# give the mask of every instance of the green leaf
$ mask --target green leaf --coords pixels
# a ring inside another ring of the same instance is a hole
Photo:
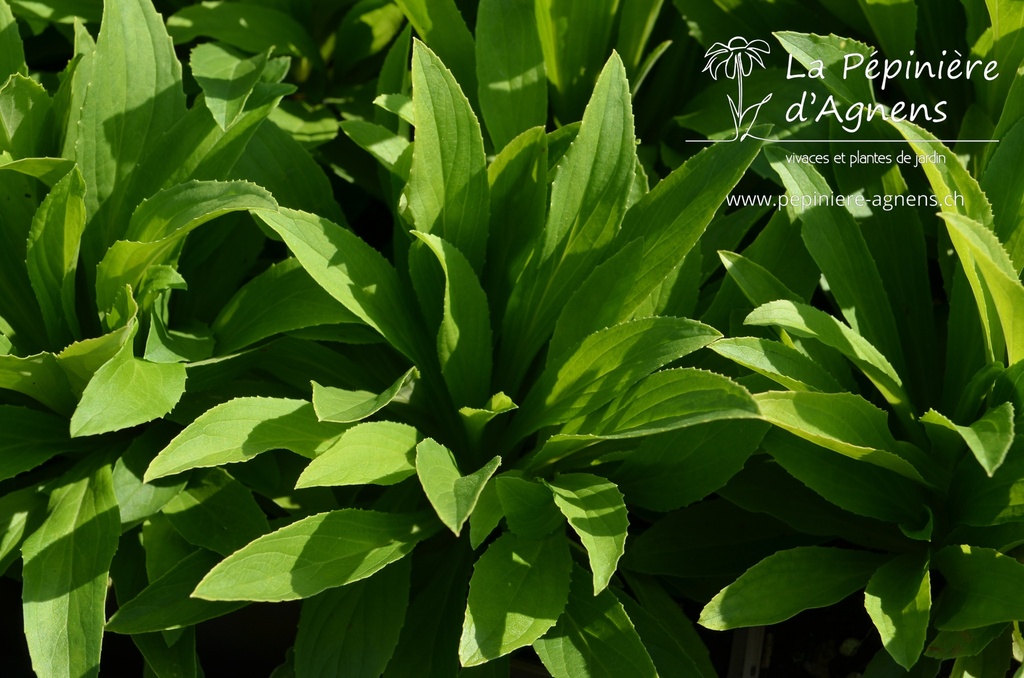
[[[18,33],[18,28],[10,8],[4,0],[0,0],[0,80],[6,81],[9,76],[17,73],[27,77],[28,73],[22,41]]]
[[[304,602],[295,641],[295,666],[297,675],[313,678],[331,678],[342,675],[353,678],[379,678],[394,653],[405,618],[409,601],[410,575],[409,560],[405,559],[368,578],[341,588],[329,590]]]
[[[1024,289],[1004,248],[992,232],[976,220],[953,213],[942,213],[942,217],[946,222],[950,237],[962,263],[981,314],[982,325],[993,359],[1001,359],[1001,348],[1004,342],[1010,365],[1024,359],[1024,321],[1014,311],[1024,300]]]
[[[709,629],[724,630],[777,623],[790,618],[803,610],[828,606],[838,602],[867,584],[873,572],[886,561],[885,556],[867,552],[844,549],[808,546],[778,552],[761,561],[716,595],[703,609],[699,623]]]
[[[849,103],[862,102],[866,105],[875,101],[871,80],[858,74],[848,78],[845,70],[848,54],[857,54],[866,60],[872,57],[872,48],[861,42],[833,35],[823,36],[782,31],[774,33],[784,49],[808,70],[818,66],[814,61],[821,61],[824,68],[822,76],[823,83],[842,100]],[[900,31],[906,34],[908,27],[900,25]],[[886,53],[894,57],[905,52],[890,53],[886,49]],[[913,34],[912,27],[909,34]]]
[[[609,52],[619,0],[600,0],[593,2],[574,0],[542,0],[536,4],[536,20],[549,80],[553,88],[552,99],[557,119],[563,124],[578,119],[603,62]]]
[[[909,671],[919,659],[925,646],[931,603],[930,579],[927,560],[915,555],[904,555],[893,560],[878,569],[869,581],[865,590],[865,606],[882,639],[884,647],[897,662]]]
[[[593,594],[586,584],[586,573],[574,566],[568,603],[556,626],[532,645],[554,678],[571,678],[580,675],[609,678],[626,675],[648,678],[655,678],[658,673],[632,622],[621,604],[609,589]]]
[[[423,334],[409,312],[412,307],[395,270],[386,259],[357,236],[327,220],[307,213],[284,209],[277,211],[258,210],[254,214],[282,238],[306,270],[324,289],[353,313],[379,332],[397,349],[415,362],[424,354],[420,338]]]
[[[422,521],[422,515],[394,514],[355,509],[341,509],[304,518],[256,540],[218,564],[198,585],[193,595],[208,600],[237,600],[280,601],[311,597],[327,589],[365,579],[389,564],[407,555],[417,543],[433,534],[436,528]]]
[[[889,430],[886,414],[859,396],[846,393],[780,392],[766,392],[754,396],[764,418],[777,426],[811,442],[848,457],[866,462],[897,473],[912,480],[921,481],[921,476],[910,463],[896,454],[897,445]]]
[[[313,406],[319,420],[340,423],[354,423],[373,415],[394,400],[401,390],[413,381],[417,373],[415,368],[411,368],[394,382],[390,387],[378,395],[364,391],[350,391],[342,389],[322,386],[313,381]]]
[[[471,98],[477,95],[474,40],[454,0],[395,0],[418,34],[431,48],[452,70]]]
[[[679,263],[691,252],[725,199],[730,194],[760,151],[761,142],[752,138],[734,143],[718,144],[702,150],[660,182],[625,214],[619,239],[621,243],[643,238],[643,261],[632,278],[634,282],[622,308],[621,321],[631,316],[653,294]]]
[[[22,548],[24,563],[22,571],[25,633],[34,671],[39,677],[74,676],[89,677],[98,675],[109,569],[120,536],[120,520],[113,490],[110,465],[105,465],[83,477],[65,477],[66,483],[51,493],[47,520],[25,542]]]
[[[484,429],[489,422],[499,415],[516,410],[518,407],[503,391],[491,396],[482,408],[461,407],[459,413],[472,440],[477,443],[481,442]]]
[[[662,678],[716,678],[717,674],[712,666],[708,650],[694,628],[692,623],[683,613],[678,604],[653,578],[633,575],[627,577],[631,589],[639,603],[620,591],[613,590],[633,623]]]
[[[305,28],[287,13],[268,6],[246,3],[205,2],[185,7],[167,19],[167,30],[176,44],[191,42],[201,36],[210,37],[251,53],[262,53],[273,47],[277,52],[307,58],[317,66],[323,65],[316,43]]]
[[[429,438],[420,442],[416,448],[416,472],[426,495],[441,521],[458,537],[465,522],[472,512],[487,482],[501,463],[501,458],[496,456],[479,470],[466,476],[462,476],[453,454],[447,448]]]
[[[186,369],[183,364],[152,363],[134,357],[132,343],[128,341],[111,360],[98,369],[84,390],[80,401],[71,418],[70,430],[72,437],[95,435],[120,430],[160,418],[170,412],[178,402],[185,390]]]
[[[719,251],[718,254],[731,280],[735,282],[749,301],[756,306],[777,300],[802,301],[801,297],[792,291],[769,271],[752,260],[735,253]]]
[[[991,477],[970,457],[964,459],[954,473],[954,480],[950,493],[950,513],[960,522],[968,525],[985,526],[1024,520],[1024,495],[1021,491],[1021,485],[1024,478],[1024,445],[1024,437],[1017,435],[1004,461]]]
[[[506,533],[490,545],[474,566],[459,651],[460,663],[466,667],[479,665],[531,644],[547,632],[561,615],[569,595],[571,559],[565,534],[558,533],[541,540],[525,539]]]
[[[564,524],[564,518],[554,502],[551,490],[538,482],[509,473],[494,478],[502,512],[512,533],[520,537],[530,539],[539,539],[545,537]]]
[[[904,372],[904,357],[892,309],[876,266],[859,227],[846,209],[839,207],[817,206],[797,211],[802,224],[801,233],[804,244],[820,268],[850,327],[885,355],[898,374]],[[764,152],[791,195],[832,196],[832,189],[812,165],[786,162],[784,152],[774,148],[767,148]]]
[[[628,522],[627,511],[622,494],[613,482],[593,474],[575,473],[561,475],[547,483],[553,494],[555,503],[579,537],[587,551],[593,574],[593,592],[595,596],[606,588],[624,551]]]
[[[839,392],[843,390],[835,380],[827,371],[805,355],[793,348],[782,343],[759,338],[747,337],[721,339],[709,345],[710,350],[776,382],[786,388],[795,391]]]
[[[270,531],[267,519],[250,491],[221,468],[199,471],[191,478],[187,487],[173,498],[163,507],[162,512],[182,537],[191,544],[213,551],[222,555],[228,555]]]
[[[5,525],[0,535],[0,572],[5,573],[14,561],[21,558],[21,547],[25,538],[35,532],[46,516],[47,506],[47,498],[35,487],[28,487],[17,491],[6,493],[0,500],[0,524]]]
[[[199,582],[220,560],[219,555],[201,548],[178,562],[133,598],[122,604],[106,625],[106,630],[113,633],[136,634],[182,628],[227,614],[242,607],[244,603],[211,602],[189,596]]]
[[[570,427],[579,433],[610,439],[639,437],[722,419],[758,418],[760,414],[757,404],[745,388],[728,378],[715,373],[689,368],[662,370],[649,375],[627,390],[605,409]]]
[[[622,63],[617,55],[612,55],[599,78],[575,140],[558,164],[551,188],[550,209],[542,237],[512,294],[505,314],[499,375],[515,384],[521,379],[522,366],[529,363],[550,335],[566,303],[608,251],[626,209],[635,174],[636,152],[631,99]]]
[[[442,318],[437,337],[437,352],[444,378],[456,406],[478,406],[486,401],[490,389],[492,357],[492,338],[487,297],[467,259],[450,243],[429,233],[413,232],[436,256],[445,277],[445,287]]]
[[[995,408],[991,408],[979,419],[969,426],[959,426],[935,410],[931,410],[922,417],[922,421],[938,424],[956,432],[964,440],[990,479],[1003,463],[1015,438],[1014,429],[1014,407],[1009,401]]]
[[[45,405],[55,412],[62,414],[69,414],[74,410],[76,403],[68,378],[57,359],[50,353],[40,353],[23,358],[12,355],[0,355],[0,388],[18,392],[28,396]]]
[[[218,354],[228,354],[280,333],[312,327],[342,323],[353,324],[362,322],[320,287],[293,257],[274,265],[244,285],[221,310],[211,327],[217,339]]]
[[[477,11],[476,29],[476,61],[480,106],[494,149],[501,150],[514,138],[531,127],[545,125],[547,117],[547,82],[542,51],[535,20],[534,3],[529,0],[482,0]]]
[[[486,227],[489,216],[489,188],[482,136],[476,116],[454,77],[437,56],[419,41],[415,41],[413,47],[412,75],[413,101],[416,129],[411,173],[407,191],[408,205],[416,230],[437,235],[453,245],[468,259],[474,270],[480,273],[486,253],[488,233]],[[450,139],[458,139],[459,143],[451,144]]]
[[[991,549],[961,545],[945,547],[934,556],[934,563],[945,579],[947,586],[937,604],[932,618],[936,629],[954,631],[978,628],[1002,622],[1014,621],[1024,618],[1024,566],[1012,558]]]
[[[889,403],[896,408],[906,409],[910,407],[909,399],[903,387],[901,379],[887,359],[869,342],[854,330],[829,314],[802,303],[782,300],[765,304],[755,309],[743,323],[758,326],[777,326],[798,337],[813,338],[839,351],[858,367],[876,386]]]
[[[182,239],[198,227],[220,216],[233,212],[261,208],[276,209],[277,203],[265,189],[247,182],[189,181],[164,190],[145,200],[135,208],[125,235],[128,240],[115,243],[107,251],[98,267],[96,284],[97,304],[102,312],[108,311],[126,284],[141,292],[143,282],[156,265],[171,262],[180,248]]]
[[[470,517],[470,545],[474,550],[482,544],[498,525],[504,516],[503,508],[497,490],[497,477],[492,477],[483,487],[474,510]]]
[[[1021,226],[1021,211],[1024,206],[1024,177],[1019,166],[1012,160],[1021,154],[1024,143],[1024,125],[1015,124],[1001,134],[997,133],[992,136],[1001,140],[993,152],[981,179],[982,187],[992,206],[996,234],[1005,247],[1012,261],[1014,270],[1019,272],[1024,266],[1024,230]],[[1019,75],[1015,81],[1015,88],[1024,88],[1024,76]]]
[[[941,631],[927,645],[925,656],[943,659],[954,658],[962,656],[974,656],[981,652],[1007,629],[1007,623],[1001,623],[977,629],[958,631]]]
[[[317,421],[312,404],[305,401],[280,398],[247,397],[234,399],[215,406],[202,414],[179,434],[160,452],[147,469],[145,477],[146,482],[196,468],[211,467],[229,463],[244,461],[269,450],[287,449],[307,457],[314,457],[332,447],[346,427]]]
[[[85,228],[86,216],[84,197],[86,189],[82,176],[76,166],[55,184],[36,212],[28,238],[26,261],[28,275],[40,306],[52,345],[65,345],[70,334],[80,336],[75,305],[75,281],[81,236]]]
[[[181,68],[166,32],[163,20],[148,0],[107,0],[94,54],[86,57],[92,62],[87,70],[77,69],[74,78],[90,77],[75,138],[69,135],[63,156],[77,160],[87,187],[86,204],[90,219],[82,245],[85,261],[91,265],[98,261],[107,247],[120,237],[129,210],[145,195],[128,196],[129,177],[145,154],[153,149],[155,142],[185,114],[185,98],[181,82]],[[120,134],[110,135],[110,128],[117,128]],[[94,218],[104,204],[103,215]]]
[[[311,462],[299,477],[295,488],[322,486],[339,486],[368,484],[389,485],[395,484],[415,474],[416,446],[422,436],[410,425],[388,422],[369,422],[357,425],[345,432],[337,442]]]
[[[51,99],[44,86],[19,73],[13,75],[0,86],[0,151],[7,151],[16,160],[31,158],[47,155],[52,144],[53,127]],[[26,169],[22,167],[9,167],[9,162],[7,169]],[[5,160],[12,159],[8,155]]]
[[[757,448],[769,425],[762,422],[746,420],[727,420],[703,424],[645,438],[611,475],[631,505],[661,512],[677,509],[703,498],[721,487],[744,466],[748,458]]]
[[[11,405],[0,405],[0,428],[4,433],[0,441],[0,480],[6,480],[41,465],[55,456],[72,451],[76,446],[68,439],[66,431],[66,420],[56,416],[30,408]]]
[[[164,446],[170,435],[166,426],[154,425],[149,427],[131,443],[114,465],[112,474],[115,494],[118,503],[123,529],[127,528],[156,514],[164,505],[184,488],[188,478],[152,483],[144,483],[143,478],[146,467],[159,450]]]
[[[261,53],[249,58],[232,49],[216,43],[205,43],[192,49],[190,65],[193,75],[203,91],[205,104],[222,130],[226,130],[241,116],[248,98],[259,81],[267,62],[268,53]]]
[[[335,47],[332,65],[336,73],[344,73],[363,60],[379,53],[389,46],[402,29],[405,22],[405,18],[400,8],[389,0],[363,0],[355,3],[346,13],[335,34]]]
[[[654,317],[635,320],[596,332],[588,337],[560,364],[550,366],[539,378],[519,410],[507,435],[516,440],[543,427],[564,422],[591,412],[615,398],[653,371],[706,345],[721,335],[712,328],[688,319]]]
[[[342,131],[354,142],[373,156],[386,169],[390,172],[395,173],[397,164],[410,145],[408,139],[395,133],[383,126],[359,120],[350,120],[339,123]]]

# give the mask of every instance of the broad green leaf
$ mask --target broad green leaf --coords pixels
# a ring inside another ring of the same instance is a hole
[[[552,337],[547,349],[547,366],[551,365],[564,358],[566,353],[575,347],[590,334],[616,324],[623,315],[623,308],[633,287],[636,274],[642,265],[643,245],[642,237],[631,241],[595,268],[591,274],[574,293],[558,317]]]
[[[950,673],[950,678],[995,678],[1010,675],[1013,662],[1012,652],[1007,652],[1007,643],[993,642],[976,656],[956,658]],[[1003,637],[1007,638],[1011,635],[1007,631]],[[1015,677],[1021,673],[1021,669],[1018,668]],[[1020,645],[1014,644],[1015,649]]]
[[[28,73],[22,41],[18,33],[18,28],[13,15],[9,6],[4,0],[0,0],[0,80],[6,81],[9,76],[18,73],[27,77]]]
[[[414,380],[416,373],[415,368],[411,368],[394,382],[389,388],[379,394],[362,391],[353,391],[323,386],[313,381],[313,404],[317,417],[321,421],[344,423],[354,423],[373,415],[394,400],[401,390]]]
[[[359,120],[350,120],[340,123],[341,130],[354,142],[373,156],[386,169],[390,172],[395,172],[397,163],[411,143],[404,137],[398,135],[381,125]]]
[[[897,473],[912,480],[921,481],[921,476],[909,462],[896,454],[897,445],[889,430],[886,414],[859,396],[847,393],[773,392],[755,394],[754,399],[758,404],[764,419],[789,432],[832,451]]]
[[[342,675],[353,678],[379,678],[393,655],[404,622],[409,601],[410,577],[409,560],[405,559],[379,572],[371,577],[344,587],[329,590],[304,602],[297,630],[295,646],[296,674],[315,678],[331,678]]]
[[[643,238],[643,262],[634,277],[633,285],[622,308],[621,321],[631,316],[690,252],[698,241],[725,199],[735,187],[759,152],[762,143],[758,140],[748,139],[734,143],[716,144],[704,149],[666,177],[626,213],[618,239],[623,242]]]
[[[75,407],[75,399],[67,376],[54,356],[49,353],[41,353],[23,358],[12,355],[0,355],[0,389],[4,389],[19,392],[32,398],[60,414],[70,415]]]
[[[762,447],[791,475],[823,498],[849,512],[915,530],[928,526],[928,495],[920,484],[876,465],[861,463],[858,459],[829,453],[815,443],[775,429],[763,438]]]
[[[902,373],[905,361],[892,309],[876,266],[859,227],[846,209],[838,207],[817,206],[797,209],[802,224],[801,233],[804,244],[828,281],[830,289],[850,327],[879,350],[894,367],[897,374]],[[786,162],[784,152],[774,148],[767,148],[765,154],[791,194],[825,196],[832,195],[832,189],[812,165]]]
[[[1024,449],[1022,436],[1017,436],[1000,467],[990,476],[970,457],[964,459],[954,473],[954,480],[950,493],[950,513],[957,521],[968,525],[985,526],[1024,520],[1024,488],[1021,481],[1024,476]]]
[[[262,53],[273,47],[277,52],[307,58],[316,66],[323,65],[316,43],[305,28],[287,13],[274,8],[251,3],[204,2],[185,7],[167,19],[167,30],[176,45],[190,42],[201,36],[210,37],[251,53]]]
[[[426,354],[420,339],[422,333],[409,312],[412,306],[395,270],[385,258],[358,237],[327,220],[307,213],[284,209],[277,211],[257,210],[255,215],[281,237],[306,270],[327,292],[370,326],[377,330],[398,350],[415,361]]]
[[[604,410],[599,411],[577,424],[571,424],[566,428],[576,432],[610,439],[639,437],[722,419],[758,418],[760,414],[757,404],[745,388],[728,378],[715,373],[689,368],[662,370],[649,375],[627,390]]]
[[[416,32],[430,48],[454,73],[471,100],[475,100],[477,92],[474,40],[460,12],[455,0],[395,0],[398,5],[409,20]]]
[[[417,40],[413,47],[412,77],[413,101],[416,129],[411,172],[407,193],[408,205],[416,230],[438,236],[458,249],[469,261],[475,271],[482,271],[488,239],[489,190],[483,141],[478,122],[472,108],[452,74],[434,53]],[[451,139],[458,139],[460,143],[452,144]]]
[[[492,338],[487,297],[467,259],[449,242],[431,234],[413,232],[430,249],[440,265],[445,279],[443,314],[437,337],[437,352],[443,376],[456,406],[478,406],[486,401],[490,389],[492,357]]]
[[[91,77],[81,110],[78,133],[73,148],[66,146],[63,155],[76,160],[87,185],[86,204],[90,219],[82,245],[84,259],[90,266],[99,261],[105,249],[121,236],[128,212],[142,196],[126,195],[129,177],[145,154],[153,148],[155,142],[185,114],[185,98],[181,82],[181,68],[165,29],[163,20],[148,0],[106,0],[95,53],[91,57]],[[116,128],[120,133],[111,135],[110,128]],[[75,78],[86,74],[76,70]],[[103,213],[94,219],[102,206]]]
[[[1021,214],[1024,209],[1024,175],[1021,168],[1012,160],[1021,154],[1024,144],[1024,124],[1016,124],[1001,135],[997,134],[992,138],[999,138],[1000,142],[993,152],[981,181],[986,197],[991,201],[996,234],[1005,247],[1011,259],[1014,270],[1018,272],[1024,268],[1024,230],[1021,226]],[[1018,79],[1024,95],[1024,76],[1019,76]]]
[[[415,116],[415,110],[412,98],[403,94],[397,93],[380,94],[373,103],[380,108],[393,114],[410,125],[415,126],[416,121]]]
[[[786,388],[796,391],[840,392],[842,389],[832,376],[823,368],[799,351],[782,343],[753,337],[740,337],[720,339],[709,346],[710,350],[776,382]]]
[[[10,153],[14,160],[19,160],[47,155],[52,144],[53,124],[51,109],[52,105],[51,98],[44,87],[24,75],[17,73],[0,85],[0,150]],[[12,160],[9,155],[4,160]],[[14,179],[6,178],[9,182]]]
[[[21,557],[21,547],[24,539],[35,532],[46,516],[47,506],[47,498],[36,487],[28,487],[17,491],[6,493],[0,500],[0,523],[4,526],[0,536],[0,572],[5,573],[13,562]]]
[[[389,46],[402,29],[405,22],[405,18],[400,8],[389,0],[363,0],[355,3],[346,13],[335,34],[335,47],[332,65],[336,73],[344,73],[361,61],[379,53]]]
[[[117,294],[127,284],[141,291],[143,282],[155,265],[166,263],[180,250],[181,242],[191,231],[220,216],[233,212],[259,208],[276,209],[277,203],[265,189],[247,182],[190,181],[162,191],[144,201],[135,209],[125,235],[127,240],[114,243],[105,254],[97,269],[97,304],[103,313],[112,306]]]
[[[535,20],[534,3],[530,0],[482,0],[478,9],[476,24],[476,62],[480,107],[494,148],[498,152],[517,136],[531,127],[545,125],[547,117],[547,81],[542,50]]]
[[[466,667],[479,665],[531,644],[546,633],[556,622],[562,613],[569,595],[571,559],[568,542],[563,533],[557,533],[543,539],[525,539],[507,533],[490,545],[474,566],[459,651],[460,664]]]
[[[72,437],[95,435],[124,429],[162,417],[171,411],[185,392],[186,370],[183,364],[153,363],[134,357],[132,343],[128,341],[111,360],[98,369],[84,390],[80,401],[71,418],[70,430]]]
[[[727,420],[703,424],[645,438],[610,476],[626,497],[629,504],[660,512],[677,509],[703,498],[720,488],[743,467],[749,457],[757,448],[769,425],[762,422]]]
[[[172,440],[157,456],[146,471],[145,480],[149,481],[196,468],[210,467],[247,460],[268,450],[287,449],[307,457],[314,457],[333,446],[347,427],[318,421],[312,405],[306,401],[278,398],[245,397],[231,400],[213,407],[201,415]]]
[[[503,318],[507,299],[528,261],[528,256],[537,243],[544,226],[548,201],[547,167],[548,163],[548,137],[540,126],[525,131],[506,145],[488,166],[491,208],[487,261],[482,278],[492,309],[492,316],[496,321]]]
[[[192,476],[187,487],[173,498],[163,507],[162,512],[183,538],[191,544],[216,552],[223,556],[228,555],[270,531],[266,518],[249,489],[233,478],[224,470],[218,468],[198,472]]]
[[[772,624],[786,620],[804,610],[832,605],[866,585],[875,570],[886,561],[885,556],[862,551],[810,546],[781,551],[770,556],[745,572],[741,577],[717,594],[703,609],[699,623],[709,629],[722,630]]]
[[[802,301],[800,297],[792,291],[769,271],[755,262],[736,253],[719,251],[718,254],[731,280],[735,281],[744,295],[755,307],[776,300]]]
[[[502,391],[490,397],[482,408],[461,407],[459,413],[473,442],[479,443],[482,439],[484,429],[489,422],[499,415],[514,411],[519,407]]]
[[[168,426],[154,425],[149,427],[134,440],[114,464],[112,475],[115,495],[117,499],[123,530],[156,514],[164,505],[184,488],[187,478],[145,484],[143,477],[148,464],[169,439],[172,429]]]
[[[427,497],[441,521],[458,537],[465,522],[472,512],[487,482],[501,463],[501,458],[496,456],[476,472],[462,476],[452,452],[429,437],[416,446],[416,472]]]
[[[885,648],[898,663],[908,670],[918,661],[925,646],[931,603],[930,579],[927,560],[915,555],[905,555],[897,558],[884,565],[873,574],[865,590],[865,607],[880,635]]]
[[[416,473],[415,461],[417,444],[422,436],[410,425],[388,422],[369,422],[356,425],[344,433],[331,448],[323,452],[307,466],[296,483],[296,487],[337,486],[370,484],[387,485],[396,484]]]
[[[714,329],[691,320],[655,317],[635,320],[596,332],[585,339],[561,364],[550,366],[539,378],[517,413],[508,436],[513,439],[518,439],[543,427],[564,422],[591,412],[620,395],[631,386],[652,372],[710,343],[721,335]]]
[[[266,65],[268,53],[261,53],[249,58],[219,43],[206,43],[196,47],[192,50],[190,62],[192,73],[204,94],[204,102],[220,127],[225,130],[233,124],[242,113],[246,102],[254,87],[258,83]]]
[[[859,4],[867,19],[885,54],[893,56],[907,54],[916,47],[915,35],[917,31],[918,10],[914,0],[859,0]]]
[[[178,562],[173,564],[170,569],[130,600],[120,605],[117,611],[106,624],[106,631],[123,634],[139,634],[187,627],[229,613],[242,607],[244,603],[213,602],[189,597],[199,582],[222,558],[211,551],[200,549]]]
[[[862,102],[866,105],[875,102],[872,81],[862,75],[863,71],[854,73],[850,78],[845,70],[848,63],[856,63],[856,59],[850,59],[846,55],[858,55],[866,61],[872,57],[873,49],[864,43],[834,35],[824,36],[783,31],[774,33],[784,49],[809,70],[818,66],[814,61],[821,61],[824,69],[822,74],[823,84],[844,101],[849,103]],[[896,59],[898,54],[885,52]],[[906,32],[906,26],[900,26],[901,32]],[[868,0],[868,2],[879,2],[879,0]],[[883,48],[888,47],[883,41]]]
[[[979,41],[979,48],[989,47],[986,56],[1000,64],[1012,67],[1021,63],[1024,58],[1024,45],[1020,43],[1019,27],[1024,21],[1024,8],[1009,0],[986,0],[985,5],[988,11],[988,19],[991,25],[991,32],[987,31]],[[991,81],[975,76],[974,80],[979,91],[978,97],[994,115],[1001,108],[1011,84],[1009,77],[997,78]]]
[[[934,555],[934,564],[944,577],[947,586],[937,604],[933,617],[934,626],[939,629],[952,631],[978,628],[1002,622],[1024,619],[1024,587],[1024,566],[1012,558],[991,549],[961,545],[946,547]]]
[[[557,119],[563,124],[578,119],[609,50],[620,0],[541,0],[536,3],[536,22],[549,80],[553,88],[552,99]]]
[[[83,477],[67,476],[66,483],[51,493],[47,520],[23,544],[23,589],[25,634],[35,673],[42,678],[65,676],[89,677],[98,675],[109,567],[117,547],[120,525],[109,465],[105,465]]]
[[[359,319],[324,291],[305,271],[296,259],[289,258],[272,266],[242,287],[222,309],[211,326],[217,340],[218,354],[229,354],[274,335],[298,329],[340,323],[362,323]]]
[[[470,517],[470,544],[473,549],[478,548],[490,535],[504,517],[504,513],[497,489],[496,477],[492,477],[485,485],[478,498],[476,507]]]
[[[80,396],[98,369],[109,362],[128,343],[133,341],[138,331],[138,306],[130,290],[126,287],[117,298],[113,311],[107,315],[117,328],[107,334],[82,340],[69,345],[56,356],[56,362],[66,375],[70,387],[76,396]]]
[[[501,513],[505,516],[509,530],[518,537],[529,539],[542,539],[564,525],[564,519],[553,499],[551,491],[539,482],[509,474],[503,474],[495,478],[496,493],[499,500]]]
[[[1010,365],[1024,359],[1024,321],[1013,311],[1024,302],[1024,290],[1006,251],[992,232],[976,220],[957,214],[944,212],[941,216],[945,219],[952,242],[962,263],[981,313],[982,324],[991,352],[998,351],[1004,341]],[[992,358],[1001,359],[1001,351]]]
[[[73,161],[63,158],[25,158],[8,162],[0,162],[0,170],[17,172],[23,175],[36,178],[51,187],[67,175],[75,165]]]
[[[969,426],[959,426],[935,410],[931,410],[922,417],[922,421],[938,424],[956,432],[960,435],[990,479],[1003,463],[1015,438],[1014,427],[1014,408],[1012,403],[1006,402],[999,406],[988,410],[986,414]]]
[[[612,55],[598,80],[578,133],[565,155],[558,163],[551,188],[550,209],[542,237],[512,294],[504,317],[503,350],[499,363],[502,388],[506,380],[516,385],[521,378],[522,366],[529,363],[550,335],[566,303],[608,251],[624,214],[635,174],[636,152],[631,100],[623,66],[617,55]]]
[[[99,23],[103,7],[103,0],[11,0],[8,4],[17,11],[18,15],[29,21],[41,21],[70,24],[77,18],[82,22]]]
[[[617,589],[612,589],[639,634],[644,646],[650,654],[661,678],[713,678],[718,676],[711,663],[708,651],[690,621],[683,613],[677,603],[651,578],[631,574],[627,578],[631,590],[639,602]]]
[[[394,514],[355,509],[342,509],[307,517],[260,538],[230,556],[219,564],[200,582],[193,595],[208,600],[237,600],[280,601],[311,597],[325,590],[364,579],[408,554],[418,542],[434,534],[436,527],[422,521],[422,515]]]
[[[582,675],[609,678],[626,675],[642,678],[653,678],[659,675],[637,631],[622,605],[609,589],[593,594],[586,584],[586,574],[580,567],[574,567],[568,601],[564,612],[553,629],[532,645],[554,678],[571,678]]]
[[[1007,628],[1007,623],[1000,623],[978,629],[958,631],[941,631],[927,645],[924,656],[942,659],[977,655],[998,637],[1004,634]]]
[[[778,326],[795,336],[815,339],[839,351],[858,367],[878,388],[887,401],[896,408],[905,410],[911,406],[900,378],[888,360],[867,340],[848,326],[827,313],[798,302],[779,300],[760,306],[747,316],[743,323],[758,326]]]
[[[593,595],[597,595],[606,588],[624,551],[628,522],[627,511],[623,496],[614,483],[595,475],[583,473],[561,474],[547,484],[553,494],[555,503],[579,537],[587,551],[593,574]]]
[[[57,455],[74,451],[77,446],[67,438],[66,420],[38,410],[14,405],[0,405],[0,430],[4,431],[0,443],[0,480],[7,480],[39,466]]]
[[[26,264],[29,277],[39,303],[51,342],[55,345],[67,344],[67,331],[76,336],[80,335],[75,304],[75,281],[80,243],[86,220],[84,197],[86,189],[83,178],[77,168],[73,168],[51,189],[34,216],[26,250]]]
[[[620,11],[616,50],[622,57],[626,66],[631,82],[635,82],[638,74],[642,71],[641,66],[651,34],[657,26],[657,19],[665,0],[642,0],[638,2],[630,3]]]

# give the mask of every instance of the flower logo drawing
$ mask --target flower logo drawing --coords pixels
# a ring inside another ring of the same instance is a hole
[[[731,38],[727,44],[716,42],[707,51],[705,55],[707,61],[704,71],[709,72],[712,78],[716,80],[721,72],[730,80],[735,79],[738,85],[738,95],[736,100],[727,95],[735,128],[735,137],[726,141],[734,141],[747,138],[761,108],[773,96],[770,92],[763,100],[746,108],[743,105],[743,78],[752,74],[754,65],[766,68],[761,55],[770,54],[770,45],[762,39],[749,40],[738,36]]]

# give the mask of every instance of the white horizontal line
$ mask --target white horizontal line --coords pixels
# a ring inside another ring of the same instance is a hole
[[[762,140],[768,143],[908,143],[909,140],[904,139],[896,140],[886,140],[874,139],[870,140],[850,139],[812,140],[802,139],[780,139],[778,140]],[[977,139],[938,140],[916,139],[911,141],[926,143],[937,141],[944,144],[959,143],[999,143],[998,139]],[[687,143],[703,143],[707,144],[718,143],[728,143],[736,140],[687,140]]]

